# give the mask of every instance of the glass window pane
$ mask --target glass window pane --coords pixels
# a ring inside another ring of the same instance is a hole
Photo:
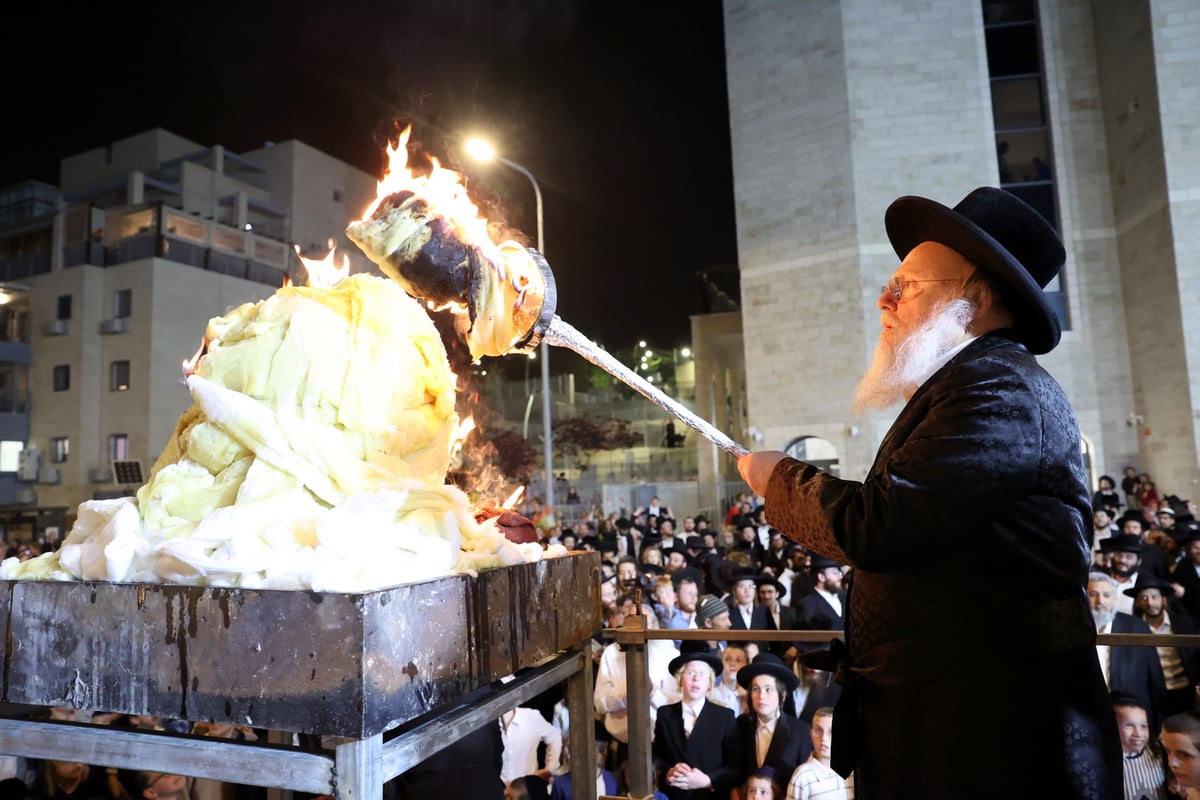
[[[110,370],[110,391],[125,391],[129,389],[130,377],[130,361],[113,361]]]
[[[1036,73],[1040,71],[1040,60],[1035,25],[1027,24],[990,28],[985,31],[989,73],[992,78],[1014,75]]]
[[[994,81],[991,86],[994,121],[995,127],[998,133],[1007,129],[1018,128],[1041,127],[1045,124],[1039,76]]]
[[[1035,18],[1033,0],[983,0],[982,4],[984,21],[985,25],[1023,21],[1029,21]]]
[[[8,440],[4,441],[0,441],[0,472],[15,472],[19,470],[20,456],[24,448],[24,443],[20,441],[15,441]]]
[[[999,159],[1002,185],[1007,189],[1011,189],[1010,184],[1051,181],[1053,176],[1046,130],[1035,130],[1016,133],[997,134],[997,151]]]
[[[128,435],[123,433],[109,434],[109,461],[124,461],[129,460],[128,439]]]
[[[114,292],[113,299],[113,318],[127,318],[131,316],[132,312],[132,289],[125,289]]]

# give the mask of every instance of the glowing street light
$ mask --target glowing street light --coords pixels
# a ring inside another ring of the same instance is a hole
[[[486,162],[494,160],[524,175],[530,182],[534,190],[536,205],[536,220],[537,250],[545,257],[543,207],[543,200],[539,184],[534,176],[527,168],[496,153],[491,144],[479,138],[471,138],[465,144],[465,149],[470,156],[480,161]],[[555,506],[552,443],[552,400],[550,392],[549,359],[549,345],[543,340],[540,346],[541,356],[541,373],[543,389],[543,409],[545,481],[545,503],[547,507]],[[530,358],[534,359],[534,354],[530,352]]]

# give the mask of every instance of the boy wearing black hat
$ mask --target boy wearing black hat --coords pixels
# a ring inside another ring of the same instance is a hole
[[[844,479],[774,450],[741,456],[738,469],[752,490],[764,496],[771,523],[810,550],[853,567],[853,587],[848,596],[845,644],[827,658],[847,676],[839,705],[832,767],[844,777],[853,770],[860,795],[886,797],[907,786],[948,797],[968,786],[975,797],[1014,797],[1027,792],[1027,774],[1052,775],[1038,787],[1044,797],[1085,798],[1121,796],[1120,745],[1081,588],[1089,565],[1091,500],[1077,421],[1063,389],[1034,357],[1051,351],[1062,337],[1059,317],[1044,289],[1057,276],[1067,254],[1054,228],[1032,207],[1002,188],[979,187],[952,208],[930,199],[908,195],[890,204],[883,223],[901,262],[876,300],[882,328],[875,356],[855,391],[854,411],[874,414],[904,403],[863,482]],[[1021,648],[1010,648],[984,621],[1003,618],[1023,633]],[[1022,770],[996,771],[996,763],[1022,763]],[[990,687],[982,707],[977,687]]]
[[[669,669],[677,680],[682,696],[681,701],[659,707],[652,747],[656,777],[662,792],[671,800],[688,800],[701,797],[725,797],[739,783],[737,731],[734,714],[730,709],[711,701],[710,693],[722,668],[721,658],[703,642],[685,641],[678,656],[670,662]]]
[[[808,723],[795,716],[783,713],[784,701],[798,685],[797,675],[776,654],[765,652],[755,657],[749,665],[739,670],[737,679],[740,686],[746,690],[750,708],[748,712],[738,717],[737,724],[739,744],[742,755],[742,779],[757,768],[768,766],[774,769],[776,774],[789,776],[813,752]]]

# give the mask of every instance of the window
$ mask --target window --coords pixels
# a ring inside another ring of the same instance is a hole
[[[129,318],[132,314],[132,289],[116,290],[113,295],[112,317],[116,318]]]
[[[70,370],[69,365],[56,365],[53,369],[53,390],[57,392],[70,390]]]
[[[340,204],[343,202],[343,191],[334,188],[333,193],[333,202]]]
[[[1036,209],[1055,229],[1059,230],[1053,155],[1045,93],[1036,3],[1032,0],[982,0],[982,4],[1000,185]],[[1057,312],[1064,330],[1070,328],[1061,273],[1046,288],[1048,299]]]
[[[63,463],[68,460],[69,450],[69,439],[66,437],[52,437],[50,440],[50,461],[53,463]]]
[[[73,299],[71,294],[57,296],[56,319],[61,320],[68,320],[72,318],[72,307]]]
[[[108,442],[109,461],[124,461],[129,460],[129,447],[128,434],[123,433],[109,434]]]
[[[24,449],[24,443],[20,441],[6,440],[0,442],[0,472],[17,472],[20,467],[21,454]]]
[[[130,362],[126,360],[120,361],[112,361],[110,369],[110,391],[128,391],[130,382]]]

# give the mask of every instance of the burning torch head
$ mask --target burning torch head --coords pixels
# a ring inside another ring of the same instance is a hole
[[[553,276],[542,254],[511,241],[497,245],[487,236],[487,223],[466,196],[457,174],[436,164],[430,176],[416,176],[406,167],[405,137],[391,152],[393,164],[379,185],[379,196],[361,220],[351,223],[345,232],[387,276],[398,282],[409,295],[426,301],[435,309],[448,308],[457,313],[456,328],[467,344],[474,359],[484,355],[500,356],[512,352],[527,352],[539,343],[555,314],[556,294]]]

